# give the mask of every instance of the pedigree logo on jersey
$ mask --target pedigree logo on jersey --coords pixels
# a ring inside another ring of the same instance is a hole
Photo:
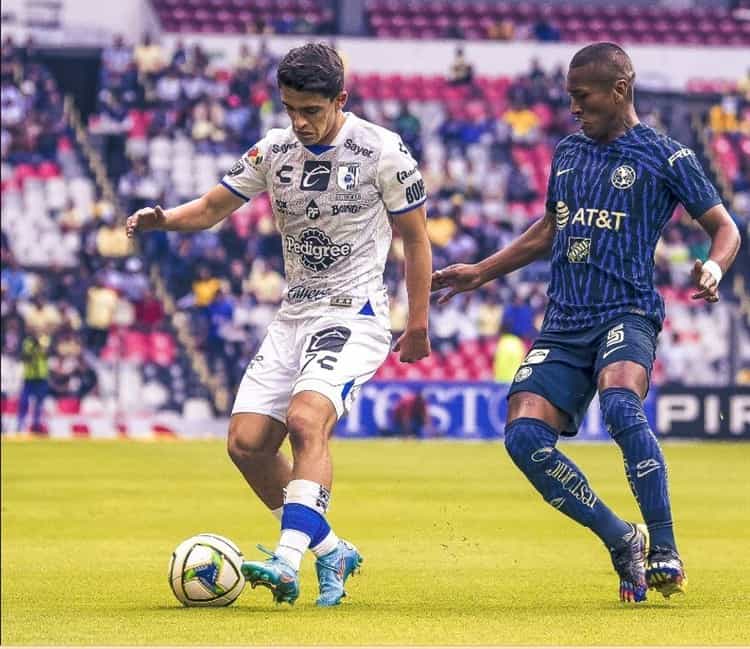
[[[245,155],[247,161],[253,166],[257,166],[261,164],[263,160],[263,156],[257,146],[253,146]]]
[[[327,270],[341,258],[351,256],[352,248],[350,243],[334,244],[328,235],[318,228],[308,228],[301,233],[298,239],[291,235],[286,235],[286,249],[288,253],[292,253],[299,256],[303,265],[310,270],[317,271]]]
[[[329,183],[331,172],[331,161],[326,161],[306,160],[303,169],[299,189],[303,191],[323,191],[327,189]]]

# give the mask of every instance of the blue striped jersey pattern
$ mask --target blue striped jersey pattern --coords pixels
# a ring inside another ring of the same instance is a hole
[[[555,215],[556,228],[551,261],[551,278],[548,290],[549,300],[542,331],[574,331],[601,325],[627,312],[650,317],[660,329],[664,316],[664,303],[654,286],[654,251],[661,232],[680,202],[695,219],[722,200],[706,175],[691,149],[643,124],[638,124],[609,144],[600,144],[578,132],[563,139],[555,149],[548,188],[546,209]]]

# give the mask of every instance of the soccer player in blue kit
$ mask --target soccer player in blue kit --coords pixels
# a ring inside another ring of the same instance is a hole
[[[620,581],[619,592],[621,601],[645,601],[649,587],[667,597],[686,590],[687,577],[675,543],[664,456],[642,410],[665,306],[653,284],[654,250],[660,234],[679,201],[712,239],[708,260],[695,262],[692,277],[696,290],[692,298],[717,302],[719,281],[735,259],[740,243],[739,232],[691,150],[640,122],[634,107],[634,71],[630,58],[618,45],[597,42],[582,49],[572,58],[566,80],[571,112],[581,125],[581,130],[563,139],[555,149],[544,216],[508,247],[475,264],[456,264],[433,274],[433,290],[450,288],[440,302],[551,255],[551,278],[548,290],[549,301],[541,333],[518,370],[509,391],[505,446],[511,458],[548,503],[595,533],[605,543]],[[604,423],[623,454],[627,477],[648,529],[620,519],[594,492],[581,470],[555,447],[560,434],[574,434],[597,389]]]

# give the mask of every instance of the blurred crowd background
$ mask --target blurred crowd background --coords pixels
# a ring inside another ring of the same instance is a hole
[[[163,30],[180,34],[169,49],[151,32],[132,42],[116,33],[79,74],[96,76],[84,94],[61,89],[74,64],[30,36],[22,41],[7,35],[2,44],[2,429],[44,428],[43,414],[170,411],[192,418],[227,414],[235,388],[279,305],[284,286],[282,248],[267,195],[260,195],[214,229],[194,234],[148,233],[134,244],[124,236],[124,216],[146,205],[173,206],[207,191],[268,128],[288,125],[274,82],[278,57],[265,45],[264,33],[312,34],[336,44],[336,3],[312,0],[155,0],[152,4]],[[453,62],[441,75],[405,75],[347,70],[348,110],[398,132],[419,161],[428,191],[428,227],[436,267],[479,260],[506,245],[542,215],[550,162],[556,142],[576,128],[569,115],[563,67],[550,71],[532,56],[523,75],[481,76],[461,42],[452,40]],[[694,259],[707,257],[708,239],[688,215],[678,208],[656,250],[656,281],[668,304],[653,380],[656,385],[750,385],[750,260],[747,242],[750,213],[750,70],[742,79],[696,79],[684,92],[640,90],[635,94],[641,119],[693,148],[721,192],[744,237],[734,270],[722,282],[722,302],[710,307],[690,300],[690,272]],[[738,56],[750,43],[750,9],[741,2],[637,8],[615,21],[599,3],[405,2],[380,1],[363,4],[360,20],[371,37],[573,41],[612,39],[624,42],[669,43],[672,36],[689,35],[693,45],[736,44]],[[389,357],[376,379],[509,381],[541,324],[549,272],[547,262],[541,262],[432,311],[430,329],[434,355],[412,366]],[[386,271],[395,334],[404,328],[407,313],[401,241],[395,237]],[[253,33],[234,61],[216,60],[198,32]],[[709,19],[721,29],[688,29]]]

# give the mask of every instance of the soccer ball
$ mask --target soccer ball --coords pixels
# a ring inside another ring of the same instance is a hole
[[[233,542],[226,538],[215,534],[203,533],[186,540],[179,544],[172,554],[169,566],[169,584],[176,598],[185,606],[226,606],[237,600],[245,585],[245,580],[241,570],[243,555]]]

